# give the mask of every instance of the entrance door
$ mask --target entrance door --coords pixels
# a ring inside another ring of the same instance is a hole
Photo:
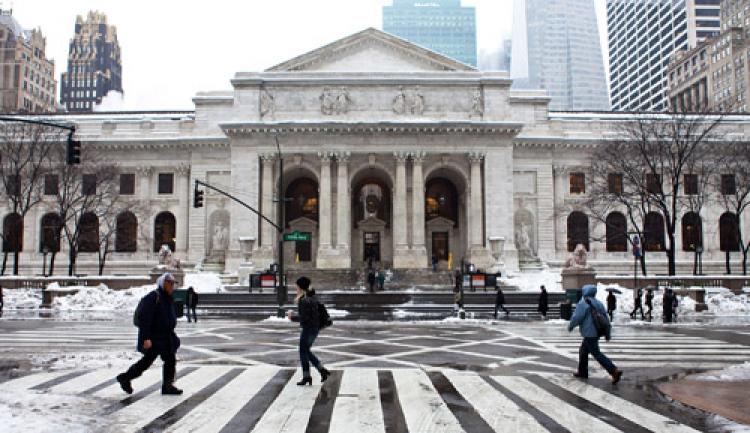
[[[448,232],[432,232],[432,254],[435,255],[438,261],[447,261],[449,252],[449,237]]]
[[[363,259],[366,263],[371,256],[373,261],[381,261],[380,250],[380,232],[364,232],[364,244]]]

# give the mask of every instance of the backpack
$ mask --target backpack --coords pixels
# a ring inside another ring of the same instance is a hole
[[[320,330],[324,329],[331,326],[333,322],[324,304],[319,302],[318,305],[319,327]]]
[[[596,329],[599,337],[606,336],[609,334],[610,328],[610,324],[600,311],[591,304],[590,300],[586,299],[585,302],[590,306],[589,310]]]
[[[143,324],[143,310],[145,307],[145,301],[148,296],[149,295],[145,295],[145,296],[141,298],[134,312],[133,317],[133,323],[135,327],[141,328]],[[160,300],[158,291],[154,290],[156,294],[156,304],[158,304]]]

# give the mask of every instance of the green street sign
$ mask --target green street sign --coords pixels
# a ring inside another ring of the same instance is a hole
[[[283,240],[286,241],[310,241],[311,239],[311,234],[306,232],[305,233],[297,231],[295,231],[291,233],[285,233],[283,236]]]

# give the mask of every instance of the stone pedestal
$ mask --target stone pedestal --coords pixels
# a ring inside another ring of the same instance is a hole
[[[160,276],[167,272],[171,273],[175,279],[175,288],[181,288],[184,284],[184,272],[182,269],[170,268],[161,266],[157,266],[149,271],[149,275],[151,283],[155,284]]]
[[[591,268],[569,268],[562,271],[562,285],[563,289],[581,289],[584,285],[591,284],[596,285],[596,272]]]

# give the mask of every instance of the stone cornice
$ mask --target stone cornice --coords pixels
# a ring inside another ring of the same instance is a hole
[[[504,86],[509,87],[513,81],[505,76],[476,72],[403,73],[379,73],[374,75],[370,73],[338,73],[312,72],[303,73],[291,72],[275,72],[271,73],[248,73],[238,74],[232,81],[234,88],[251,88],[263,85],[294,85],[317,86],[333,85],[366,86],[397,85],[463,85],[467,86],[490,85]]]
[[[550,149],[555,148],[567,148],[590,149],[594,148],[602,142],[602,139],[582,138],[554,137],[525,137],[521,138],[514,138],[513,143],[515,148],[546,148]]]
[[[219,125],[228,136],[239,136],[262,133],[318,133],[322,134],[335,133],[355,134],[368,133],[405,133],[436,134],[459,133],[517,135],[523,127],[523,123],[509,122],[474,122],[468,121],[422,122],[418,121],[410,122],[387,121],[381,122],[347,122],[331,121],[329,122],[234,122],[220,123]]]
[[[229,148],[229,139],[226,137],[202,137],[148,138],[129,137],[115,138],[110,137],[96,138],[81,137],[81,140],[85,146],[89,144],[97,148],[112,150],[124,150],[177,149],[216,148]]]

